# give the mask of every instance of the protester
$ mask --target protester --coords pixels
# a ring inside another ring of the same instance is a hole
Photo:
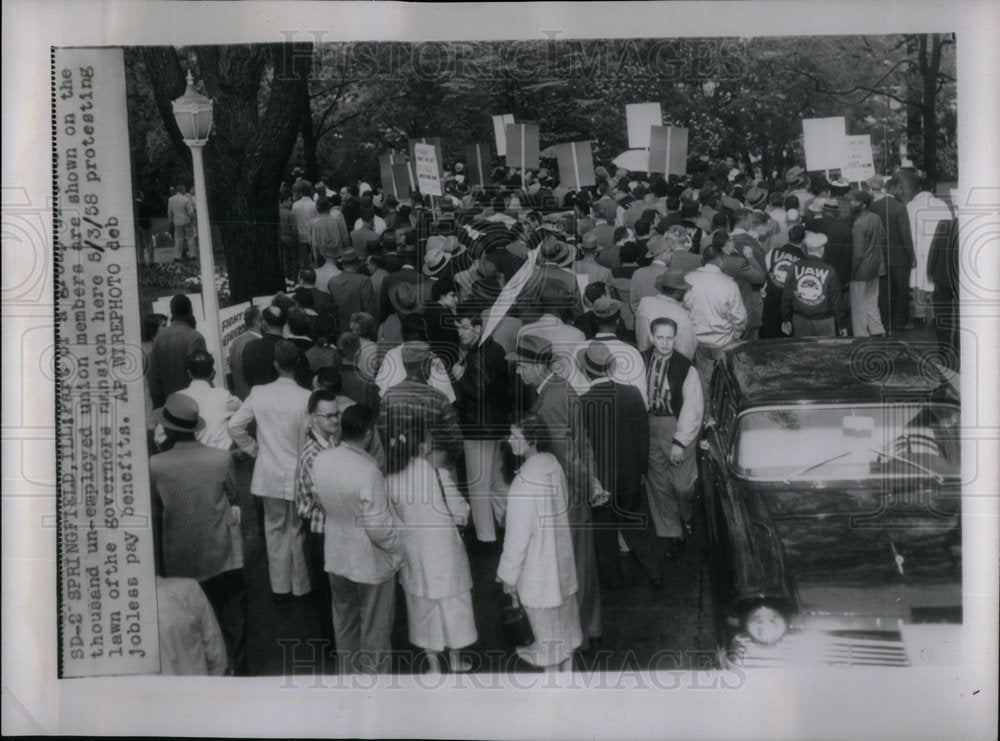
[[[685,279],[682,271],[670,269],[657,276],[655,283],[658,294],[645,297],[640,301],[636,318],[636,335],[638,351],[645,352],[651,345],[651,322],[659,317],[670,317],[677,325],[676,347],[678,351],[690,360],[694,359],[696,348],[696,340],[690,315],[684,304],[685,296],[692,286]]]
[[[255,386],[272,382],[278,377],[274,367],[274,353],[276,345],[284,338],[284,329],[286,314],[280,307],[273,305],[264,309],[262,313],[263,320],[262,325],[263,333],[260,338],[247,342],[242,354],[243,376],[246,383],[251,389]]]
[[[190,249],[197,250],[197,239],[195,219],[195,206],[193,198],[187,194],[185,185],[181,184],[177,186],[176,192],[168,199],[167,209],[168,221],[173,237],[175,249],[180,260],[187,260],[191,257]]]
[[[578,582],[574,559],[575,553],[570,522],[567,516],[568,488],[559,460],[551,452],[549,427],[536,415],[527,415],[511,426],[509,440],[513,453],[524,460],[511,481],[504,546],[497,572],[505,593],[517,599],[527,614],[535,640],[530,646],[517,648],[517,656],[532,665],[557,670],[570,668],[572,652],[581,646],[583,639],[577,595]]]
[[[304,551],[304,538],[294,504],[295,494],[295,471],[299,453],[308,428],[307,406],[310,393],[295,382],[294,377],[300,355],[298,349],[290,342],[281,339],[274,348],[274,366],[278,377],[273,382],[254,386],[250,394],[230,420],[229,431],[235,444],[248,455],[256,458],[250,492],[263,500],[264,524],[271,590],[275,603],[285,603],[292,596],[302,596],[311,591]],[[251,422],[256,422],[256,440],[250,436],[248,429]]]
[[[762,324],[760,332],[761,339],[770,339],[779,338],[783,336],[781,311],[783,291],[789,276],[791,265],[805,257],[801,245],[808,236],[804,226],[797,224],[788,229],[788,241],[785,245],[773,248],[766,256],[765,261],[766,278],[767,282],[763,291],[763,301]],[[809,233],[821,237],[823,246],[827,241],[826,235]]]
[[[312,221],[317,215],[317,208],[313,198],[313,187],[308,181],[302,181],[293,186],[293,192],[297,197],[291,207],[292,212],[295,218],[296,232],[298,241],[297,269],[289,279],[294,280],[294,276],[298,269],[313,267],[311,246],[309,241],[311,232],[310,227]]]
[[[350,244],[348,231],[342,215],[339,209],[334,209],[335,204],[339,204],[339,196],[336,201],[328,197],[322,197],[316,204],[316,214],[308,223],[308,241],[310,245],[312,265],[320,265],[324,261],[335,261]]]
[[[927,262],[927,276],[934,284],[933,299],[933,310],[938,348],[947,365],[953,370],[959,370],[960,360],[959,291],[959,222],[957,217],[950,220],[939,221],[930,246]]]
[[[247,610],[247,588],[242,574],[243,550],[237,494],[235,465],[229,452],[204,445],[196,440],[195,435],[205,428],[197,403],[183,393],[174,393],[154,417],[165,433],[168,449],[151,457],[149,461],[151,492],[161,511],[161,531],[164,577],[188,577],[198,581],[212,605],[224,637],[230,670],[238,675],[246,672],[245,653]]]
[[[150,392],[153,404],[157,407],[162,406],[169,395],[187,386],[189,382],[186,366],[186,358],[196,350],[206,351],[205,337],[195,329],[196,324],[190,299],[184,294],[176,294],[170,301],[171,320],[169,325],[161,329],[156,333],[150,354],[149,372]]]
[[[879,281],[879,309],[882,326],[892,330],[904,329],[910,322],[910,275],[916,262],[908,212],[906,207],[900,200],[902,189],[898,181],[884,179],[877,175],[867,181],[872,192],[872,202],[867,209],[879,218],[885,231],[887,243],[882,251],[886,269]]]
[[[204,428],[196,433],[196,440],[209,447],[229,451],[232,446],[232,441],[228,429],[228,422],[232,415],[239,409],[241,402],[223,386],[212,386],[215,377],[214,360],[210,354],[202,350],[197,350],[186,358],[187,373],[191,379],[189,385],[180,392],[194,400],[198,406],[200,415],[205,422]]]
[[[385,673],[391,666],[391,631],[395,610],[395,574],[402,562],[402,549],[390,510],[385,479],[376,462],[364,449],[375,434],[373,411],[362,405],[352,405],[341,413],[341,444],[322,450],[313,461],[312,493],[324,513],[324,567],[328,576],[332,598],[332,612],[339,671],[343,673]]]
[[[374,293],[370,278],[360,272],[360,259],[355,249],[349,248],[341,252],[340,259],[343,272],[331,278],[328,283],[328,290],[336,307],[336,315],[339,327],[349,327],[351,315],[357,312],[374,314],[376,310]]]
[[[449,669],[453,672],[469,671],[473,664],[459,652],[477,640],[471,593],[473,584],[468,558],[457,526],[464,526],[469,516],[469,505],[461,495],[448,469],[436,466],[432,436],[425,417],[389,417],[387,433],[387,488],[404,554],[400,580],[405,596],[410,643],[428,652],[435,669],[439,671],[444,669],[442,654],[447,651]]]
[[[783,289],[781,305],[782,329],[784,334],[799,337],[835,337],[840,329],[842,334],[846,334],[845,320],[841,286],[835,270],[822,260],[826,239],[824,234],[807,234],[805,241],[807,255],[790,265]]]
[[[886,233],[880,219],[868,210],[873,202],[871,193],[855,190],[850,193],[851,208],[855,218],[852,227],[852,264],[850,288],[850,310],[854,337],[884,336],[885,330],[881,320],[878,303],[879,291],[879,277],[887,271],[884,262]]]
[[[244,372],[244,352],[247,345],[252,341],[262,337],[262,317],[260,309],[252,304],[243,312],[244,331],[233,340],[229,352],[229,363],[233,392],[242,402],[250,392],[250,385],[247,381]]]

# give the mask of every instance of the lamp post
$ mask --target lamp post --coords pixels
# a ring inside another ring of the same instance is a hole
[[[220,332],[220,322],[218,302],[215,284],[215,271],[203,160],[203,149],[208,139],[212,123],[213,105],[212,100],[196,92],[193,86],[193,76],[190,69],[187,74],[187,86],[185,94],[172,102],[174,116],[185,143],[190,148],[192,155],[197,221],[197,227],[202,287],[202,300],[206,327],[204,329],[209,351],[215,358],[215,366],[218,378],[224,379],[225,371]]]

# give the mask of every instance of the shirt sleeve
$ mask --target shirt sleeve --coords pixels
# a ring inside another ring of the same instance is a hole
[[[248,433],[248,426],[254,419],[253,401],[255,395],[252,389],[251,393],[229,420],[228,427],[231,438],[238,448],[250,455],[256,457],[257,453],[257,443]]]
[[[304,520],[310,520],[314,509],[317,504],[313,493],[313,482],[311,473],[314,457],[310,455],[308,450],[303,450],[298,459],[295,477],[295,501],[296,511],[299,517]]]
[[[447,509],[456,525],[463,526],[467,523],[470,512],[470,506],[466,499],[460,493],[457,486],[448,469],[438,468],[437,473],[442,489],[442,493]]]
[[[682,389],[683,397],[683,404],[678,417],[674,439],[684,447],[688,447],[696,440],[701,427],[704,410],[704,403],[701,383],[693,364],[687,373]]]

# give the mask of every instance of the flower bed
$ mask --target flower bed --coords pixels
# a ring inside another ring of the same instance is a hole
[[[167,289],[186,292],[200,292],[202,288],[199,264],[195,261],[184,262],[175,261],[164,263],[144,264],[138,265],[138,282],[140,288],[155,289]],[[226,306],[229,300],[230,294],[228,275],[225,269],[217,266],[215,272],[215,286],[220,306]]]

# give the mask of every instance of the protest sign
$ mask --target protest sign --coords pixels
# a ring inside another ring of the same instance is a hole
[[[487,186],[491,181],[491,175],[493,164],[491,153],[487,144],[474,144],[466,146],[466,164],[470,180],[470,185],[477,186]]]
[[[596,185],[591,145],[589,141],[565,143],[556,146],[560,177],[560,183],[575,190],[585,187]]]
[[[414,160],[415,172],[420,193],[425,195],[438,196],[443,196],[442,183],[442,176],[437,147],[431,144],[417,143],[413,145],[415,154]]]
[[[844,117],[828,117],[830,118],[802,119],[805,156],[807,171],[824,171],[844,168],[847,160],[846,145],[846,121]]]
[[[846,164],[841,170],[841,177],[850,182],[865,182],[875,174],[871,144],[869,135],[846,136]]]
[[[506,135],[506,163],[508,167],[523,169],[539,168],[540,164],[540,130],[537,124],[509,124],[505,127]]]
[[[514,114],[492,115],[497,152],[498,156],[506,156],[506,125],[515,123]]]
[[[382,186],[385,193],[394,195],[399,199],[404,199],[409,196],[411,189],[411,181],[407,158],[401,154],[390,152],[381,155],[379,159]]]
[[[417,144],[421,144],[433,146],[435,150],[435,156],[437,164],[437,173],[439,178],[443,180],[443,156],[441,146],[440,137],[419,137],[415,138],[410,138],[408,142],[410,163],[413,164],[416,160],[416,155],[415,148]],[[415,177],[416,169],[413,167],[414,178],[411,182],[411,188],[417,188],[419,181]]]
[[[683,127],[667,126],[650,126],[650,143],[648,173],[661,173],[666,177],[672,174],[682,175],[686,173],[688,138],[688,129]]]
[[[626,112],[629,148],[633,149],[650,147],[650,126],[663,126],[661,103],[626,104]]]

